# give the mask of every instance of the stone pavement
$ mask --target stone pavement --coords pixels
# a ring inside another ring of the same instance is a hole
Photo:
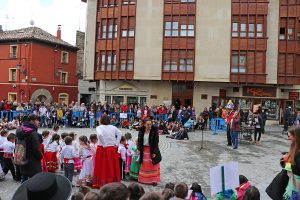
[[[269,198],[264,191],[270,182],[281,169],[279,162],[282,151],[288,151],[289,147],[289,142],[286,136],[281,134],[282,127],[276,126],[266,127],[266,133],[262,135],[261,143],[256,145],[243,141],[237,150],[234,150],[230,147],[226,146],[226,133],[221,133],[217,135],[213,135],[208,131],[204,131],[204,145],[205,149],[198,151],[201,144],[201,131],[189,132],[190,140],[181,141],[169,139],[164,136],[160,136],[160,147],[163,159],[161,163],[161,182],[156,187],[150,186],[144,186],[146,190],[161,191],[166,183],[171,182],[184,182],[190,185],[194,182],[199,182],[202,186],[204,192],[209,198],[210,194],[210,185],[209,170],[211,167],[232,161],[237,161],[239,164],[239,173],[244,175],[249,179],[251,183],[259,188],[262,200],[268,200]],[[14,192],[20,184],[13,181],[9,174],[5,180],[0,182],[0,197],[4,200],[11,199]],[[61,129],[58,133],[75,131],[79,135],[84,135],[88,136],[93,133],[96,133],[95,129],[76,129],[67,128]],[[135,138],[138,132],[125,129],[121,129],[123,133],[131,132]]]

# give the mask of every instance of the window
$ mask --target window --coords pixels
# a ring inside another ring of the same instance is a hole
[[[17,69],[13,68],[10,68],[9,71],[9,81],[12,82],[16,82],[17,80]]]
[[[237,22],[233,22],[232,27],[232,37],[238,37],[238,23]]]
[[[118,6],[118,0],[102,0],[100,5],[102,6],[100,7],[109,7]]]
[[[17,99],[17,93],[13,93],[9,92],[8,95],[8,101],[16,101]]]
[[[234,73],[246,73],[246,55],[242,54],[241,55],[235,54],[233,55],[232,55],[231,72]]]
[[[179,71],[186,71],[190,72],[193,71],[193,60],[191,59],[180,59],[180,62]]]
[[[257,24],[256,32],[256,36],[259,38],[263,37],[263,25],[261,24]]]
[[[106,58],[105,54],[102,54],[101,57],[101,71],[104,71],[105,69],[105,59],[106,61],[105,56]]]
[[[163,65],[163,71],[169,71],[170,69],[171,62],[169,61],[165,61]]]
[[[135,33],[136,32],[132,29],[128,30],[122,30],[122,37],[128,37],[126,36],[130,37],[134,37]]]
[[[282,27],[280,29],[280,40],[285,40],[285,29],[286,28]]]
[[[242,23],[241,25],[240,23],[240,37],[246,37],[246,24]]]
[[[122,4],[125,5],[131,4],[135,4],[135,0],[122,0]]]
[[[142,106],[146,105],[147,97],[140,97],[140,106]]]
[[[165,22],[165,36],[167,37],[171,36],[176,37],[178,36],[178,22]]]
[[[112,99],[115,104],[120,104],[120,102],[124,102],[124,96],[113,96]]]
[[[188,36],[193,37],[194,35],[194,25],[181,25],[180,28],[181,26],[180,31],[180,36]]]
[[[96,57],[97,57],[96,66],[96,71],[99,71],[100,63],[100,56],[97,52]]]
[[[103,25],[102,27],[102,31],[101,38],[104,38],[102,39],[106,38],[107,33],[106,28],[107,30],[107,26]]]
[[[17,58],[17,45],[11,45],[10,48],[10,56],[8,57],[13,58]]]
[[[61,56],[61,62],[65,64],[69,63],[68,62],[69,53],[64,51],[62,51]]]
[[[248,37],[254,37],[255,36],[255,32],[254,34],[255,30],[255,25],[253,24],[249,24],[248,33]]]
[[[112,56],[111,55],[107,55],[107,64],[106,69],[107,71],[111,71],[112,65]]]
[[[134,70],[133,69],[134,61],[132,59],[128,59],[126,63],[126,59],[122,59],[121,62],[120,70],[123,71],[127,71],[125,70],[130,71]]]
[[[66,72],[62,72],[61,75],[61,84],[67,84],[68,82],[68,73]]]
[[[113,53],[112,62],[113,60],[112,65],[112,71],[116,71],[116,55],[117,54]]]
[[[293,40],[294,39],[293,34],[294,30],[293,32],[293,28],[289,27],[288,30],[288,40]]]
[[[105,101],[109,104],[111,104],[111,96],[105,96]]]
[[[68,105],[69,97],[70,96],[66,93],[60,93],[58,96],[58,101],[59,103]]]
[[[181,3],[190,3],[195,2],[195,0],[180,0]]]

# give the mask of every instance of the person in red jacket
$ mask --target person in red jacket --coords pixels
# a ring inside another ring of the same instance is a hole
[[[5,105],[4,106],[4,110],[7,111],[11,111],[11,106],[10,102],[7,101]]]
[[[121,101],[120,105],[121,105],[120,109],[121,107],[121,112],[123,113],[127,113],[128,109],[128,107],[126,103],[122,103]]]

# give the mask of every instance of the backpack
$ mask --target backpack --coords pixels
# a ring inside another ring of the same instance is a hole
[[[26,157],[26,138],[20,139],[18,137],[16,142],[15,149],[14,158],[13,160],[15,165],[19,166],[23,166],[27,164],[28,163],[28,159]]]

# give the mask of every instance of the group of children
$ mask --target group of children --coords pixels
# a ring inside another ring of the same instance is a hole
[[[40,136],[40,149],[43,155],[41,162],[43,172],[50,172],[55,173],[59,168],[63,171],[65,176],[72,182],[74,174],[79,172],[79,177],[76,186],[92,185],[94,168],[94,160],[98,141],[97,134],[90,134],[89,140],[86,136],[80,136],[77,143],[76,136],[77,136],[74,132],[58,134],[59,126],[54,126],[53,130],[50,131],[44,130]],[[126,133],[121,139],[120,144],[118,147],[118,152],[120,156],[120,174],[123,180],[128,180],[130,178],[137,181],[140,166],[139,159],[139,152],[137,146],[137,139],[133,143],[131,133]],[[0,138],[0,179],[3,179],[6,174],[10,171],[14,180],[19,181],[21,180],[21,175],[18,166],[14,165],[13,160],[16,136],[14,133],[10,133],[6,130],[2,130]]]

